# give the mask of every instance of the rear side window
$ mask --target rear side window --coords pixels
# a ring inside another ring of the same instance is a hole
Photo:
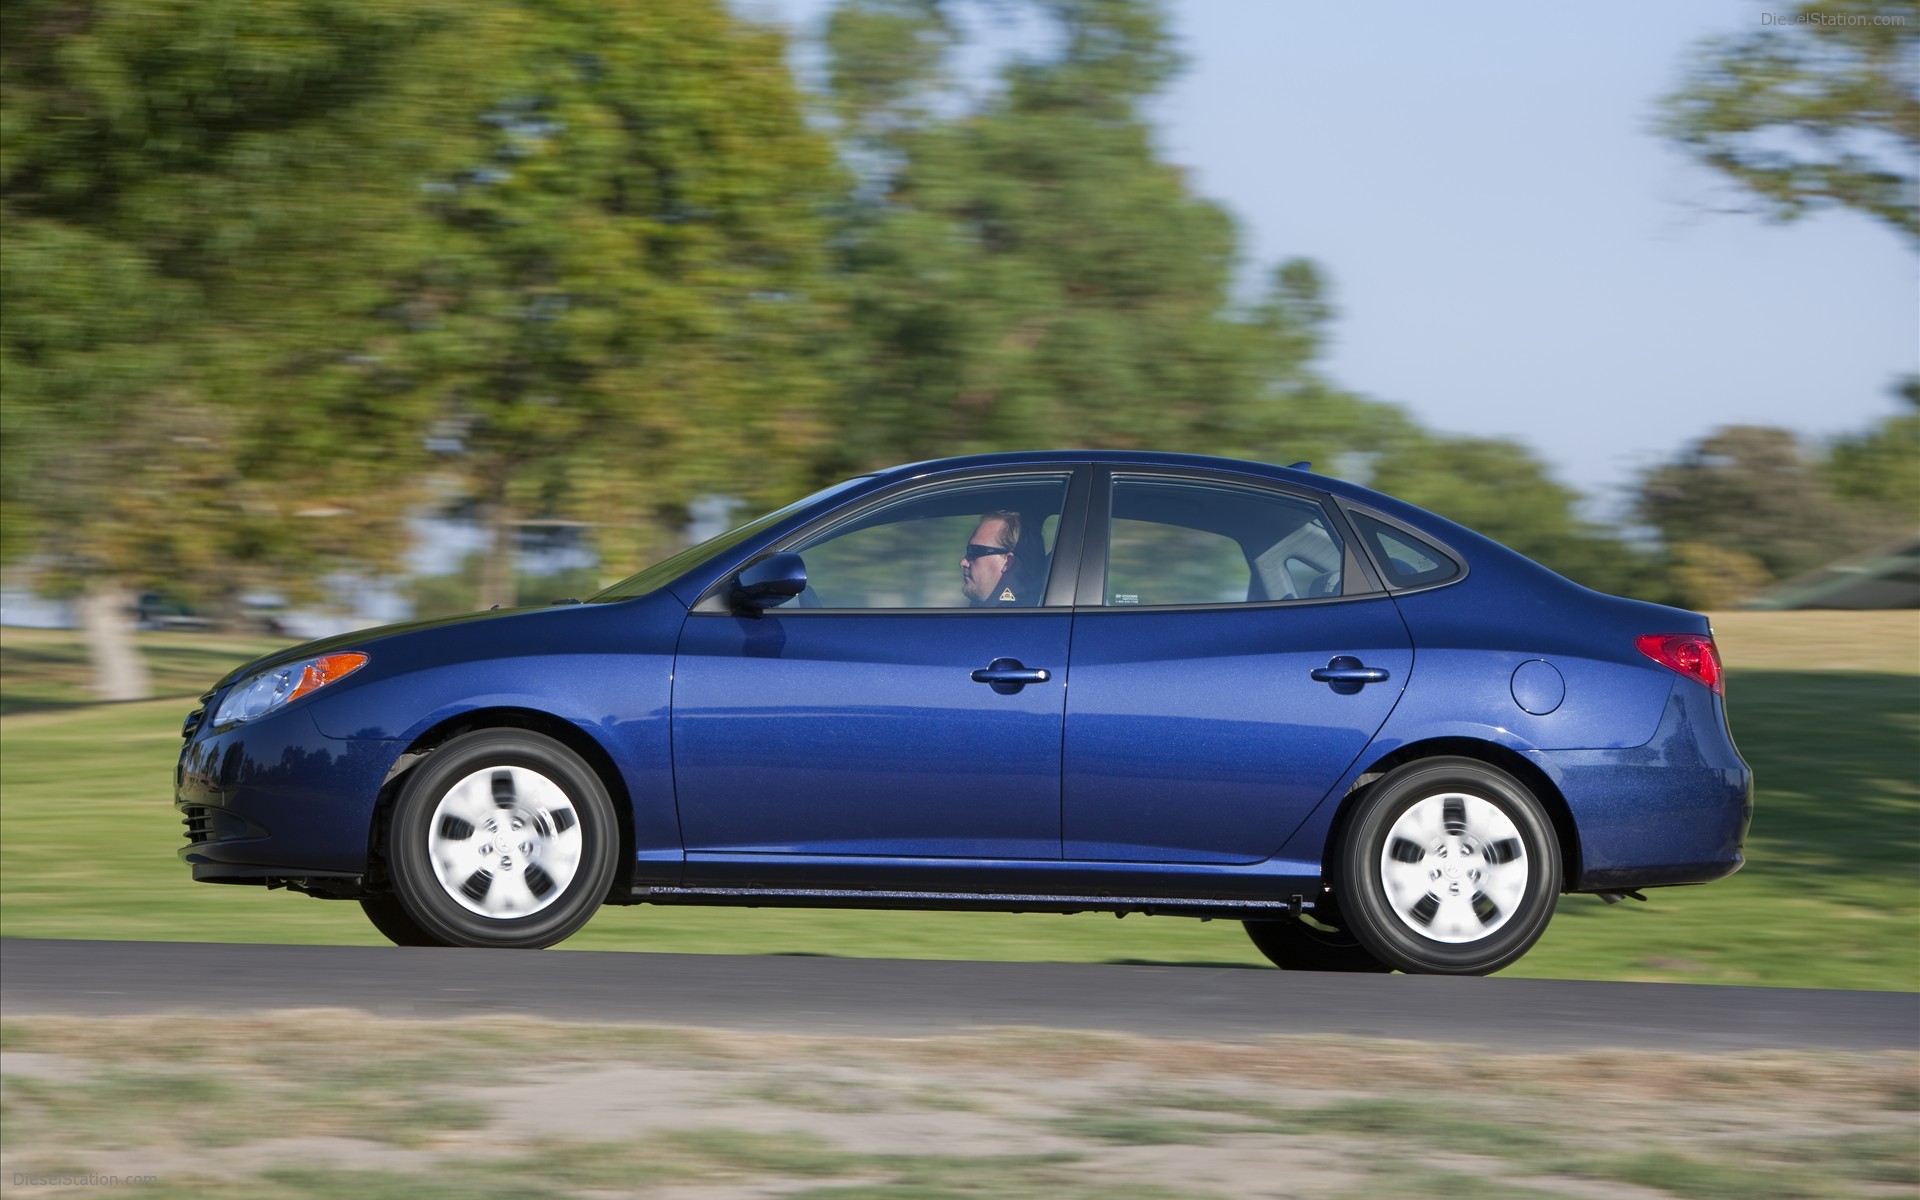
[[[1322,507],[1311,500],[1262,488],[1218,481],[1168,477],[1117,475],[1112,482],[1106,589],[1103,604],[1118,607],[1247,603],[1324,598],[1343,594],[1344,546]]]
[[[1386,574],[1388,583],[1395,588],[1409,588],[1443,583],[1462,574],[1463,569],[1458,561],[1435,545],[1397,526],[1389,525],[1361,511],[1349,511],[1349,515],[1362,536],[1371,543],[1376,561]]]

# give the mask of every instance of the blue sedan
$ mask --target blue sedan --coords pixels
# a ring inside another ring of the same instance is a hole
[[[1283,968],[1481,974],[1512,964],[1541,937],[1561,892],[1621,894],[1718,879],[1740,868],[1753,782],[1727,731],[1720,661],[1704,616],[1592,592],[1463,527],[1381,494],[1293,467],[1183,455],[1054,451],[919,463],[849,480],[682,552],[586,600],[385,627],[291,648],[235,670],[187,718],[175,789],[195,880],[276,887],[357,903],[398,944],[542,948],[577,932],[603,903],[1135,912],[1240,919],[1265,955]]]

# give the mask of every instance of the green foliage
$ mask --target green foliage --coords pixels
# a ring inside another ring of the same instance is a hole
[[[1826,489],[1815,466],[1789,431],[1765,427],[1732,426],[1719,429],[1684,452],[1679,458],[1648,473],[1643,483],[1635,515],[1658,530],[1669,547],[1692,542],[1743,555],[1761,564],[1771,579],[1783,579],[1831,560],[1880,535],[1878,530],[1865,529]]]
[[[1753,196],[1762,212],[1789,221],[1810,210],[1836,205],[1856,209],[1886,223],[1920,244],[1920,211],[1913,202],[1920,175],[1920,79],[1914,68],[1920,49],[1920,4],[1912,0],[1816,0],[1770,16],[1771,22],[1745,34],[1714,39],[1701,46],[1684,87],[1666,99],[1660,131]]]
[[[1160,160],[1140,106],[1177,67],[1157,7],[1133,1],[1036,3],[1029,10],[1053,26],[1049,50],[1018,55],[1002,67],[997,85],[977,99],[956,92],[945,65],[964,37],[939,5],[862,0],[838,8],[827,31],[833,109],[851,160],[864,175],[838,240],[857,345],[833,425],[844,432],[826,474],[951,453],[1047,446],[1134,447],[1300,457],[1283,419],[1284,395],[1314,399],[1330,390],[1307,366],[1321,344],[1320,281],[1309,263],[1280,269],[1264,303],[1239,311],[1230,297],[1238,250],[1233,221],[1217,206],[1191,193],[1178,169]]]
[[[179,374],[179,352],[166,335],[181,299],[135,250],[112,239],[59,222],[16,218],[10,209],[0,208],[6,217],[6,253],[0,256],[0,307],[8,316],[0,331],[0,554],[12,561],[38,547],[40,537],[84,521],[102,489],[102,476],[122,458],[109,448],[118,431],[137,427],[138,397]]]
[[[1887,418],[1863,434],[1841,438],[1833,444],[1821,471],[1835,495],[1882,513],[1890,523],[1909,526],[1920,517],[1920,376],[1906,376],[1895,389],[1908,411]]]
[[[1742,602],[1774,583],[1910,530],[1920,511],[1920,414],[1920,410],[1886,418],[1875,430],[1836,441],[1824,457],[1808,454],[1789,430],[1731,425],[1716,431],[1643,477],[1634,515],[1658,530],[1666,546],[1665,571],[1673,602],[1696,608],[1723,608]],[[1920,409],[1920,385],[1909,381],[1901,390],[1910,406]]]
[[[0,347],[5,399],[5,553],[74,580],[103,574],[215,601],[267,583],[293,592],[330,570],[393,566],[409,507],[445,493],[424,444],[458,448],[441,466],[503,531],[521,514],[607,517],[616,559],[634,558],[659,513],[751,472],[755,500],[794,491],[819,439],[820,347],[828,343],[819,215],[841,191],[828,143],[806,128],[776,34],[734,21],[722,4],[465,6],[449,0],[231,0],[159,6],[119,0],[85,10],[50,3],[11,5],[0,63],[0,202],[9,247],[0,292],[9,314]]]
[[[745,490],[756,500],[787,499],[802,480],[809,447],[827,436],[818,421],[821,347],[831,343],[822,215],[842,189],[827,141],[807,129],[777,34],[737,22],[718,1],[692,4],[531,5],[491,21],[499,46],[485,101],[465,117],[475,134],[470,161],[426,185],[433,233],[401,281],[408,330],[399,347],[407,373],[433,401],[443,439],[458,446],[446,464],[495,536],[481,602],[510,602],[511,521],[528,516],[574,516],[607,521],[601,541],[610,561],[629,562],[648,549],[656,515],[679,512],[701,490]]]
[[[1697,610],[1719,610],[1733,607],[1767,587],[1774,579],[1763,564],[1751,554],[1702,542],[1683,541],[1669,547],[1670,575],[1676,603]]]
[[[229,0],[163,5],[113,0],[81,8],[52,2],[10,4],[0,45],[0,212],[8,247],[0,294],[9,318],[0,332],[7,559],[35,556],[55,580],[104,576],[217,601],[268,581],[297,589],[330,565],[385,566],[393,561],[418,419],[368,352],[387,301],[380,270],[405,244],[418,181],[448,151],[443,106],[461,108],[461,6],[442,0],[372,4],[350,0]]]

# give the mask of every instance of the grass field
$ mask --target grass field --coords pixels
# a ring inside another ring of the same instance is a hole
[[[1705,887],[1654,890],[1648,903],[1607,907],[1593,897],[1566,897],[1546,938],[1508,975],[1920,990],[1920,621],[1913,613],[1725,614],[1715,624],[1730,671],[1729,699],[1735,736],[1760,783],[1747,867],[1733,878]],[[271,646],[188,634],[148,634],[143,641],[167,699],[118,706],[86,703],[83,660],[71,634],[5,629],[0,640],[0,935],[43,937],[380,944],[356,907],[256,889],[194,885],[174,854],[181,832],[168,795],[180,721],[197,693],[232,664]],[[569,948],[1025,960],[1264,964],[1235,923],[1137,917],[654,908],[606,909]]]

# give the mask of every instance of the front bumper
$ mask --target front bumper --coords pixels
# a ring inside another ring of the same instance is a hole
[[[351,883],[368,871],[370,833],[380,790],[401,750],[397,743],[381,740],[328,738],[319,731],[306,707],[300,705],[221,732],[203,724],[193,729],[176,766],[175,807],[181,812],[188,840],[177,852],[199,881],[266,884],[329,880]]]

